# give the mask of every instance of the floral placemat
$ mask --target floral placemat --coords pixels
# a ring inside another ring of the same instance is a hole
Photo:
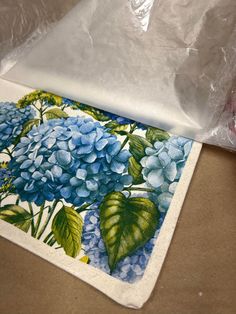
[[[175,136],[155,128],[43,91],[35,91],[4,81],[0,81],[0,234],[91,284],[121,304],[136,308],[140,307],[148,298],[154,286],[164,260],[187,189],[201,149],[201,145],[183,137]]]

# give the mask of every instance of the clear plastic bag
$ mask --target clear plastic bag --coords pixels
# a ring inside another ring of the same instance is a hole
[[[32,29],[40,35],[22,46],[20,52],[13,49],[12,41],[7,47],[8,52],[13,51],[13,55],[8,53],[2,59],[4,78],[35,88],[44,89],[144,123],[152,125],[177,134],[230,149],[236,150],[235,111],[230,104],[234,103],[234,90],[236,74],[236,0],[102,0],[80,0],[76,7],[59,22],[51,27],[47,35],[43,36],[51,24],[48,19]],[[26,19],[27,12],[21,12],[22,20]],[[36,11],[44,12],[38,2]],[[8,8],[10,11],[12,5],[9,0]],[[32,28],[31,21],[25,24]],[[50,5],[45,2],[42,8]],[[16,36],[12,29],[12,38]]]

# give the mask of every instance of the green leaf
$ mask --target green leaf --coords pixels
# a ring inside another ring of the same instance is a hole
[[[32,216],[30,213],[20,206],[13,204],[11,205],[6,205],[1,208],[0,209],[0,219],[4,220],[5,221],[14,225],[20,229],[26,232],[28,232],[29,228],[30,228]]]
[[[45,112],[46,117],[48,120],[52,119],[65,118],[69,117],[67,116],[69,115],[62,110],[58,108],[55,108],[51,109]]]
[[[14,145],[18,144],[21,138],[27,135],[29,131],[34,127],[32,126],[38,126],[40,122],[40,119],[33,119],[31,120],[30,120],[25,123],[24,123],[22,131],[16,138],[14,141]]]
[[[147,140],[153,144],[158,141],[161,141],[168,140],[170,137],[168,133],[160,129],[152,127],[150,127],[147,129],[146,136]]]
[[[91,116],[95,119],[99,121],[105,122],[110,120],[110,118],[102,111],[98,109],[91,107],[91,106],[76,102],[74,106],[71,107],[74,109],[78,109],[86,113]]]
[[[113,192],[106,196],[100,207],[100,226],[103,239],[107,250],[110,269],[113,271],[120,260],[132,254],[136,250],[144,245],[147,241],[153,237],[157,228],[159,219],[159,211],[153,202],[145,198],[127,198],[120,192]]]
[[[129,134],[128,135],[129,139],[130,149],[129,149],[131,153],[136,160],[136,161],[140,161],[145,155],[145,151],[147,147],[152,147],[152,144],[143,137],[137,135]]]
[[[118,123],[115,121],[111,121],[106,124],[105,123],[105,127],[109,129],[109,133],[114,134],[120,134],[120,133],[125,131],[128,127],[128,124],[124,125],[122,125]],[[125,134],[127,134],[126,131]]]
[[[132,176],[133,180],[133,184],[137,185],[140,184],[144,183],[146,181],[143,178],[142,171],[143,167],[142,166],[139,162],[136,161],[134,157],[130,157],[129,162],[128,173]]]
[[[81,249],[81,240],[83,221],[80,215],[75,211],[73,207],[63,206],[55,216],[52,223],[52,230],[56,240],[60,246],[61,245],[63,247],[66,254],[72,257],[76,257]]]
[[[23,108],[29,105],[35,104],[38,101],[45,104],[45,105],[56,106],[60,106],[63,104],[62,97],[46,92],[38,90],[35,91],[25,96],[18,101],[17,105],[19,108]]]
[[[80,258],[80,261],[86,264],[89,264],[90,260],[88,256],[82,256],[84,257]]]

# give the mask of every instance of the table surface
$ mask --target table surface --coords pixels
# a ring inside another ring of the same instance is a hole
[[[41,314],[112,313],[130,313],[134,311],[138,313],[183,314],[230,314],[236,313],[236,249],[236,196],[235,192],[236,182],[236,155],[220,149],[208,146],[204,146],[188,193],[177,226],[176,231],[160,276],[155,288],[151,297],[141,310],[135,310],[127,309],[117,304],[92,287],[43,260],[4,239],[0,238],[0,313],[5,314]]]

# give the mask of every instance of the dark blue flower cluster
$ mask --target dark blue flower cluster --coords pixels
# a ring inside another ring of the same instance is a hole
[[[112,120],[116,121],[118,124],[123,125],[133,124],[137,122],[136,121],[126,118],[119,116],[115,114],[109,112],[103,111],[103,112],[106,116]],[[147,129],[147,126],[141,123],[137,123],[137,127],[144,130]]]
[[[69,107],[74,105],[76,103],[74,101],[67,98],[62,98],[62,103],[67,106]]]
[[[130,153],[126,150],[121,150],[121,145],[116,136],[112,135],[98,122],[94,122],[91,118],[77,117],[71,117],[67,119],[57,119],[48,121],[37,127],[33,127],[26,137],[21,138],[20,142],[16,147],[14,151],[14,158],[10,165],[15,179],[13,183],[22,200],[36,203],[37,205],[41,205],[45,201],[51,201],[55,199],[65,199],[65,201],[76,206],[100,200],[110,191],[119,191],[123,189],[124,185],[129,185],[133,179],[129,176],[124,174],[127,170]]]
[[[1,133],[0,140],[0,151],[1,151],[8,147],[13,143],[15,138],[21,133],[23,124],[27,121],[33,117],[34,112],[31,107],[21,108],[23,109],[17,108],[15,103],[11,103],[5,102],[4,103],[0,103],[0,135]]]
[[[100,269],[105,272],[109,274],[110,270],[108,264],[108,257],[103,240],[101,236],[100,227],[99,211],[96,209],[87,211],[86,215],[84,219],[84,226],[82,240],[83,246],[85,253],[90,259],[90,265]],[[130,283],[133,283],[142,278],[147,265],[158,235],[162,224],[164,220],[164,215],[163,213],[160,219],[158,229],[154,237],[146,243],[143,247],[139,249],[131,255],[127,257],[123,260],[118,263],[116,268],[112,275],[117,278]]]

